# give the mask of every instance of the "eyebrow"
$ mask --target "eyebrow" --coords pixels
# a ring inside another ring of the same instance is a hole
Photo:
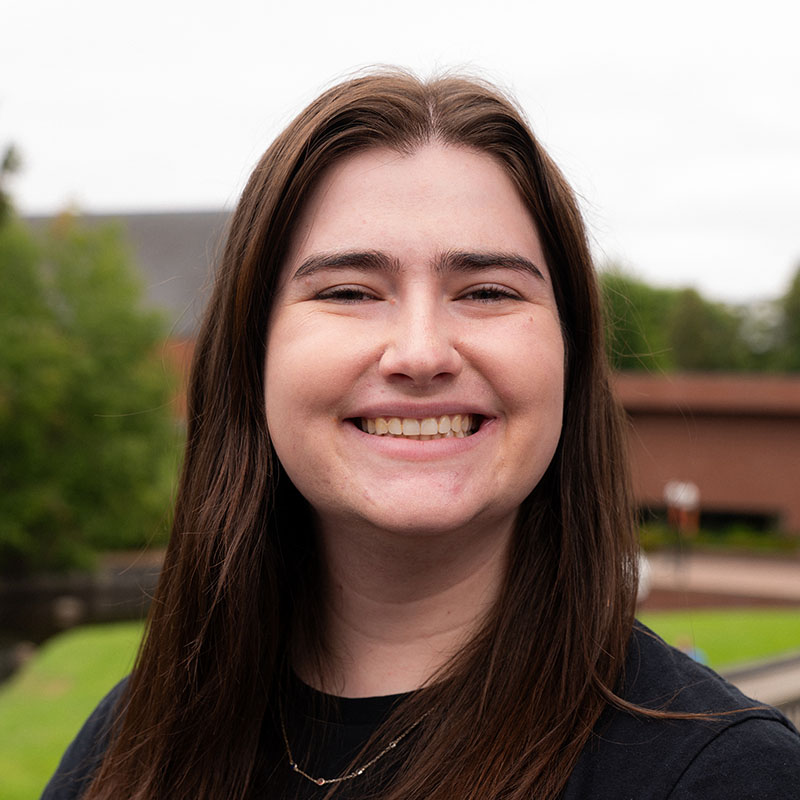
[[[469,272],[497,268],[529,273],[538,279],[545,280],[544,273],[539,267],[527,258],[513,253],[448,251],[442,254],[437,261],[436,268],[437,272],[441,274],[449,272]]]
[[[439,275],[454,272],[474,272],[494,268],[507,269],[528,273],[541,280],[545,280],[544,273],[539,267],[527,258],[513,253],[488,252],[446,251],[436,258],[434,268]],[[380,272],[395,274],[401,270],[400,261],[379,251],[368,251],[350,251],[315,254],[305,259],[292,276],[293,280],[309,276],[322,270],[333,269],[351,269],[363,272]]]
[[[307,277],[322,270],[333,269],[351,269],[364,272],[382,272],[394,274],[400,271],[400,265],[398,261],[379,251],[351,251],[315,254],[310,256],[304,260],[294,274],[293,279]]]

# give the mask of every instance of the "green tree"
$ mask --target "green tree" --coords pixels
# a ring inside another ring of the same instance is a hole
[[[682,370],[725,371],[744,370],[748,365],[748,350],[740,335],[740,320],[738,315],[726,305],[707,301],[695,289],[684,289],[678,293],[669,318],[667,332],[669,345],[673,354],[675,366]]]
[[[5,149],[2,158],[0,158],[0,226],[11,216],[13,207],[7,185],[9,177],[19,171],[21,164],[21,159],[16,149],[13,145],[8,145]]]
[[[606,335],[609,357],[613,366],[620,370],[645,370],[658,372],[672,369],[675,365],[668,337],[668,322],[678,291],[656,288],[626,274],[614,266],[602,273],[600,278],[606,317]]]
[[[89,564],[93,550],[117,547],[137,547],[164,533],[179,440],[172,403],[173,380],[158,354],[165,332],[160,316],[141,307],[141,291],[116,229],[85,230],[68,216],[60,219],[45,233],[38,237],[10,214],[0,228],[0,417],[0,573],[63,568]]]
[[[747,353],[747,370],[755,372],[774,372],[783,370],[781,343],[783,317],[780,300],[765,300],[748,303],[735,310],[739,320],[739,336]]]
[[[798,266],[793,278],[780,303],[782,315],[780,343],[780,362],[783,369],[790,371],[800,371],[800,266]]]

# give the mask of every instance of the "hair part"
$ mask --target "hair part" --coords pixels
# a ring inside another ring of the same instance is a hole
[[[313,579],[319,574],[308,507],[285,476],[270,444],[263,404],[265,344],[271,305],[295,220],[323,172],[345,156],[377,146],[408,154],[431,141],[490,154],[506,170],[530,211],[545,252],[564,333],[567,358],[563,429],[558,449],[546,473],[520,509],[505,581],[496,604],[480,630],[428,688],[408,699],[389,722],[397,731],[434,706],[410,739],[406,761],[382,796],[391,800],[555,798],[561,792],[602,711],[614,699],[633,622],[637,544],[629,494],[622,418],[610,391],[597,286],[582,219],[568,183],[533,136],[520,110],[492,86],[472,78],[444,77],[424,82],[403,71],[360,76],[331,88],[310,104],[270,146],[253,172],[233,216],[212,297],[197,342],[188,397],[187,443],[171,538],[143,644],[124,696],[124,710],[87,799],[244,799],[259,781],[257,759],[265,737],[282,750],[274,720],[292,635],[301,635],[322,657],[323,634]]]

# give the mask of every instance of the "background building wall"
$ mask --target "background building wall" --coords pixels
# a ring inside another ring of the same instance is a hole
[[[664,487],[669,480],[690,481],[699,487],[701,512],[747,516],[756,515],[772,520],[782,529],[800,534],[800,378],[792,376],[778,377],[686,375],[662,376],[619,375],[616,379],[617,393],[630,418],[629,441],[635,494],[641,506],[662,509]]]

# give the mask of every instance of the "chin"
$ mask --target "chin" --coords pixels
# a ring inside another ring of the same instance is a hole
[[[480,531],[488,532],[506,530],[516,516],[516,507],[504,513],[498,513],[498,505],[494,504],[487,507],[462,508],[458,506],[457,501],[442,502],[438,499],[430,505],[416,502],[413,508],[393,509],[385,506],[371,509],[350,509],[339,517],[346,526],[353,528],[368,529],[393,535],[413,537],[432,537]],[[318,520],[327,528],[326,520],[331,520],[331,515],[318,513]]]

